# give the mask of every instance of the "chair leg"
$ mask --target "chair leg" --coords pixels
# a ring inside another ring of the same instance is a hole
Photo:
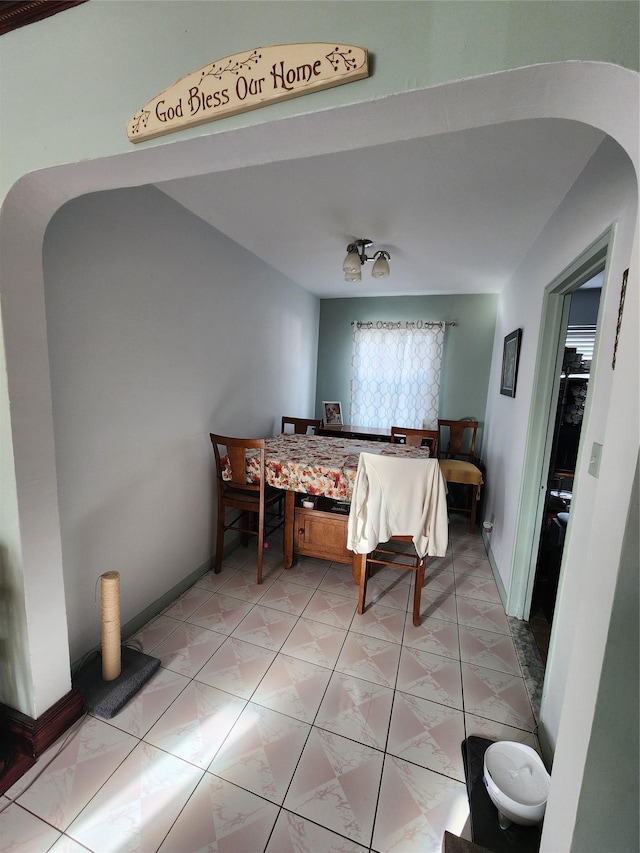
[[[366,559],[366,555],[364,555],[360,571],[359,597],[358,600],[358,614],[362,615],[364,611],[365,606],[367,579],[368,581],[368,564]]]
[[[413,605],[413,625],[419,628],[420,622],[421,596],[422,588],[424,584],[425,566],[425,559],[420,559],[418,565],[415,575],[414,600]]]
[[[290,569],[293,563],[294,551],[294,532],[295,504],[295,492],[289,490],[285,492],[284,511],[285,515],[284,522],[283,549],[284,555],[284,566],[286,570]]]
[[[367,558],[367,554],[356,554],[354,551],[352,559],[352,574],[353,580],[356,585],[360,585],[361,573],[366,569]]]
[[[257,568],[257,584],[262,584],[263,550],[264,552],[264,519],[262,511],[258,516],[258,545]]]

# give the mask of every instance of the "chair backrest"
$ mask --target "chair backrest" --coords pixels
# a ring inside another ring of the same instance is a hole
[[[404,443],[411,446],[428,446],[432,457],[437,456],[439,436],[438,430],[419,429],[391,426],[391,443]]]
[[[283,416],[282,419],[282,425],[281,432],[285,433],[286,426],[293,426],[293,433],[298,434],[306,435],[310,429],[312,434],[317,434],[321,424],[320,419],[307,419]]]
[[[478,422],[470,420],[454,420],[438,419],[438,425],[440,436],[440,458],[463,458],[470,462],[475,458],[475,447]]]
[[[222,485],[245,489],[249,491],[259,491],[264,483],[265,455],[265,439],[259,439],[239,438],[213,434],[209,434],[213,447],[218,481]],[[247,483],[247,454],[248,450],[257,451],[259,459],[260,484],[253,484]],[[227,473],[228,479],[223,476],[223,472]],[[223,447],[225,452],[220,452]]]

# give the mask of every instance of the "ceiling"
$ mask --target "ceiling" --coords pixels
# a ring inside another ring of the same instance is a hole
[[[513,274],[605,136],[598,130],[577,122],[552,118],[519,121],[310,157],[263,164],[159,183],[155,186],[266,263],[320,298],[338,297],[499,292]],[[370,263],[364,266],[361,282],[345,283],[342,268],[347,244],[360,236],[374,241],[370,251],[384,249],[390,253],[390,278],[372,280]]]

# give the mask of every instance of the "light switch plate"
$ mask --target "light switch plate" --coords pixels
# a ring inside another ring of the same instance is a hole
[[[602,445],[598,443],[594,442],[592,446],[588,470],[589,474],[596,478],[599,478],[599,471],[602,449]]]

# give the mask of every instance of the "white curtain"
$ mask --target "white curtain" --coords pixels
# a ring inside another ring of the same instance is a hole
[[[421,322],[378,322],[354,323],[351,383],[350,424],[366,427],[390,427],[394,425],[415,428],[437,428],[440,386],[440,375],[445,328],[445,323]]]

